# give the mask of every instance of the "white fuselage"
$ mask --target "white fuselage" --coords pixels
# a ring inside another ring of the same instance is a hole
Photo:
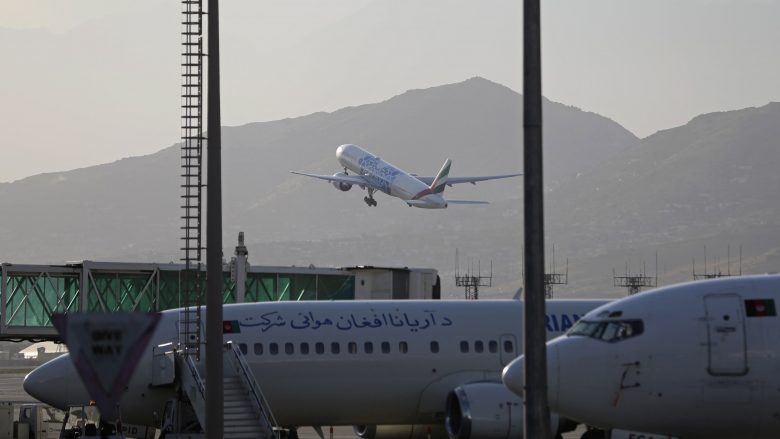
[[[522,301],[363,301],[255,303],[224,306],[224,320],[234,322],[241,332],[225,334],[224,339],[239,344],[278,422],[285,426],[381,424],[442,424],[447,394],[460,384],[489,381],[500,383],[501,369],[522,351]],[[66,355],[37,368],[25,379],[25,389],[36,398],[57,407],[83,403],[89,398]],[[120,404],[123,422],[152,425],[158,423],[166,400],[174,397],[173,387],[150,387],[152,364],[151,345],[148,354],[142,359]],[[549,338],[559,335],[581,316],[606,301],[554,301],[547,301]],[[165,311],[153,337],[152,345],[175,341],[178,310]]]
[[[445,200],[440,194],[426,193],[428,186],[410,174],[355,145],[347,144],[338,147],[336,153],[339,163],[345,168],[368,179],[384,193],[405,200],[418,200],[426,203],[416,205],[416,207],[445,208],[447,204]]]
[[[682,438],[780,438],[780,318],[777,313],[780,302],[780,276],[767,275],[694,282],[643,293],[602,306],[586,315],[572,332],[548,343],[550,409],[563,416],[605,429],[618,429],[667,435]],[[504,382],[516,392],[522,391],[522,357],[504,370]]]

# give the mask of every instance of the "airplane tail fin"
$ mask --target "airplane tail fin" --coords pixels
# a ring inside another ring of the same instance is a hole
[[[451,159],[447,159],[437,175],[436,176],[429,188],[431,193],[438,194],[443,193],[446,186],[451,164]]]

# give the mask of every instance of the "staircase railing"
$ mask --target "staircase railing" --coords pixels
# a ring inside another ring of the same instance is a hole
[[[250,392],[250,398],[256,411],[262,418],[265,424],[273,431],[278,425],[269,405],[254,377],[254,375],[239,348],[233,342],[226,342],[225,347],[226,353],[225,358],[232,366],[246,387]]]
[[[180,362],[187,369],[182,371],[181,376],[182,384],[191,404],[201,426],[205,431],[205,384],[191,355],[178,355]]]

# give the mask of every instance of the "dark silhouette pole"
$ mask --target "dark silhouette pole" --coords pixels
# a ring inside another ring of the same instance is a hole
[[[523,119],[524,129],[524,232],[525,254],[524,351],[525,366],[524,371],[525,386],[524,399],[524,438],[547,439],[551,437],[547,399],[546,340],[544,274],[544,230],[542,152],[542,104],[541,81],[540,18],[540,0],[524,0],[524,87],[523,91],[524,107]]]
[[[223,319],[222,296],[222,211],[221,188],[221,134],[219,52],[219,20],[217,0],[208,0],[208,56],[207,127],[207,172],[207,289],[206,312],[206,423],[205,430],[207,439],[221,439],[223,435],[223,400],[222,323]]]

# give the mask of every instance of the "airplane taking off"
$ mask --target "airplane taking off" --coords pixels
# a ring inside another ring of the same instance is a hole
[[[224,309],[224,339],[239,346],[280,427],[351,425],[362,438],[501,438],[522,436],[522,401],[501,383],[500,370],[522,351],[523,302],[517,300],[453,301],[386,301],[269,302],[226,305]],[[120,403],[122,422],[159,427],[167,401],[176,397],[176,386],[152,387],[152,370],[158,366],[151,347],[138,366]],[[38,367],[25,377],[24,388],[31,396],[60,409],[90,400],[67,354]],[[586,313],[607,300],[551,300],[547,302],[548,338],[560,335]],[[164,311],[150,345],[155,346],[177,340],[180,310]],[[573,425],[559,419],[553,430],[564,431]]]
[[[547,343],[549,407],[560,415],[605,430],[634,432],[632,437],[664,437],[725,439],[730,438],[780,438],[780,318],[777,313],[780,302],[780,275],[765,275],[727,278],[681,284],[642,293],[606,304],[588,313],[563,336]],[[519,357],[503,370],[503,381],[516,394],[523,395],[523,358]],[[593,430],[586,439],[605,438],[604,431]]]
[[[340,191],[348,191],[355,185],[367,191],[369,195],[363,198],[367,205],[372,206],[378,205],[372,194],[378,191],[399,198],[409,206],[433,209],[444,209],[450,204],[488,204],[483,201],[457,200],[443,199],[444,186],[462,183],[473,183],[489,180],[515,177],[523,174],[512,174],[476,177],[449,177],[451,160],[447,159],[436,177],[421,177],[406,172],[355,145],[346,144],[338,147],[336,151],[337,159],[345,171],[330,175],[319,175],[290,171],[294,174],[307,176],[329,181]],[[355,175],[349,175],[350,170]]]

